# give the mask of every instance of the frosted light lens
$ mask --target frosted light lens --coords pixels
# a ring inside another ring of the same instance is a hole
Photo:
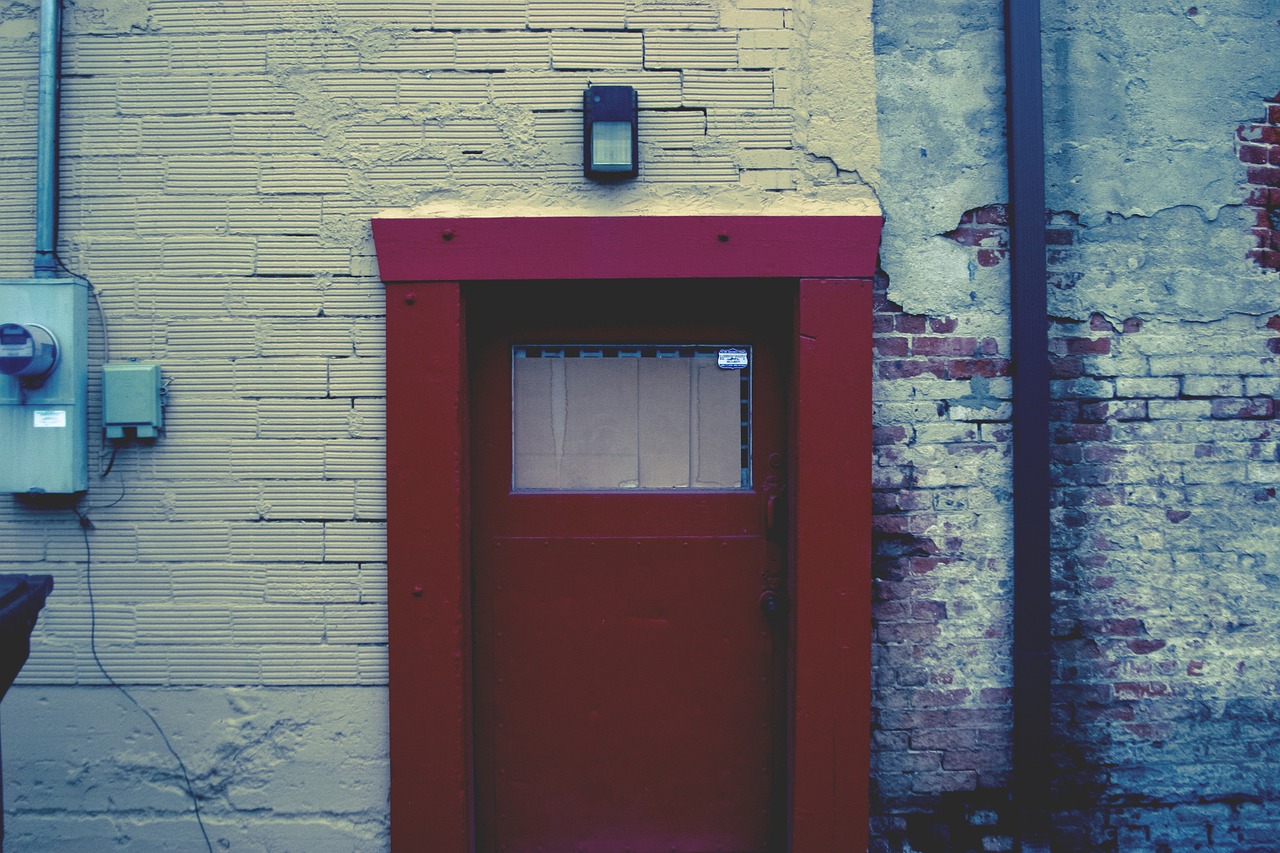
[[[592,168],[597,171],[630,171],[632,150],[631,141],[631,124],[627,122],[597,122],[591,125],[592,147]]]

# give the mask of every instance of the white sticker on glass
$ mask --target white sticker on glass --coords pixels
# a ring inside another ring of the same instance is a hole
[[[748,353],[746,349],[730,348],[726,348],[718,350],[718,367],[725,369],[742,369],[748,367]]]

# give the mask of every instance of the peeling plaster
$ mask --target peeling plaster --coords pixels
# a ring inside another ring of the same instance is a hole
[[[149,5],[147,0],[74,0],[65,4],[64,19],[68,31],[117,32],[139,31],[147,28],[149,21]]]
[[[1233,155],[1233,130],[1280,81],[1275,9],[1249,0],[1225,0],[1189,14],[1187,5],[1148,3],[1145,9],[1098,3],[1049,4],[1045,11],[1045,51],[1047,186],[1049,208],[1077,210],[1089,226],[1114,215],[1150,215],[1185,204],[1197,207],[1212,221],[1222,207],[1242,200],[1240,172]],[[1270,34],[1272,45],[1267,50],[1263,34]]]
[[[857,172],[871,187],[880,184],[880,135],[870,131],[876,124],[876,86],[872,24],[869,4],[860,3],[861,9],[849,9],[849,3],[811,1],[798,5],[801,41],[807,46],[795,74],[804,87],[804,101],[800,110],[800,127],[809,155],[829,158],[841,172]]]
[[[1080,274],[1077,283],[1068,290],[1050,290],[1050,312],[1056,316],[1084,319],[1092,310],[1110,317],[1150,316],[1169,319],[1210,320],[1238,312],[1249,314],[1275,313],[1280,307],[1280,291],[1275,274],[1261,269],[1246,259],[1246,251],[1253,246],[1251,209],[1236,205],[1220,207],[1212,221],[1199,206],[1183,205],[1160,210],[1148,216],[1110,214],[1078,232],[1079,261],[1071,266]]]
[[[1242,210],[1244,171],[1236,155],[1234,130],[1280,82],[1280,50],[1263,48],[1260,34],[1277,34],[1275,15],[1247,0],[1232,0],[1190,13],[1187,6],[1167,4],[1140,9],[1096,3],[1052,4],[1045,9],[1045,76],[1048,209],[1076,211],[1084,228],[1071,260],[1060,267],[1071,286],[1050,292],[1052,314],[1084,320],[1093,310],[1120,318],[1141,315],[1206,319],[1234,312],[1265,313],[1280,305],[1276,280],[1244,259],[1252,245],[1250,211]],[[879,189],[886,219],[880,260],[890,280],[890,296],[910,312],[942,316],[977,311],[1008,313],[1007,265],[980,268],[969,253],[940,236],[955,228],[965,210],[1003,202],[1007,197],[1004,129],[1003,40],[999,3],[962,2],[955,7],[878,3],[874,9],[879,122],[885,179]]]
[[[12,45],[28,42],[38,43],[38,22],[37,7],[20,4],[0,9],[0,41]],[[36,66],[33,56],[32,71],[33,80]]]
[[[940,235],[954,229],[965,211],[1001,201],[1006,197],[1003,95],[1003,37],[999,4],[970,1],[949,6],[878,3],[874,10],[878,116],[883,178],[879,189],[886,216],[880,261],[890,280],[890,297],[908,312],[941,316],[973,312],[1004,313],[1007,302],[1007,271],[1002,267],[987,269],[970,268],[971,254]]]
[[[1255,314],[1275,311],[1280,302],[1276,280],[1244,258],[1253,243],[1253,211],[1242,207],[1244,172],[1235,150],[1235,131],[1243,117],[1257,113],[1259,101],[1280,82],[1280,53],[1274,46],[1277,31],[1274,10],[1248,0],[1229,0],[1211,5],[1153,4],[1142,10],[1098,4],[1068,4],[1045,9],[1046,93],[1063,93],[1062,97],[1046,97],[1047,189],[1049,208],[1077,211],[1084,228],[1077,238],[1077,281],[1070,290],[1050,291],[1051,313],[1083,319],[1091,308],[1112,317],[1148,316],[1175,319],[1210,320],[1237,312]],[[1262,35],[1269,34],[1272,45],[1268,50]]]

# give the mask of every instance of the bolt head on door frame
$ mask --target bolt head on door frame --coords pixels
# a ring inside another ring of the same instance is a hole
[[[467,373],[464,293],[497,281],[600,280],[604,286],[630,279],[773,279],[797,286],[790,386],[793,614],[791,711],[790,850],[800,853],[866,850],[870,735],[871,547],[871,279],[876,265],[881,219],[874,216],[663,217],[379,218],[372,223],[381,278],[386,283],[387,365],[388,618],[390,683],[391,833],[393,850],[418,850],[425,838],[441,853],[468,853],[473,847],[470,710],[470,573]]]

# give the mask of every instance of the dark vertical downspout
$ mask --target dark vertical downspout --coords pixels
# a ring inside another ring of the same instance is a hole
[[[1049,397],[1045,179],[1040,0],[1005,0],[1006,66],[1013,377],[1014,597],[1013,680],[1013,793],[1020,851],[1048,851],[1050,755],[1050,650]]]

